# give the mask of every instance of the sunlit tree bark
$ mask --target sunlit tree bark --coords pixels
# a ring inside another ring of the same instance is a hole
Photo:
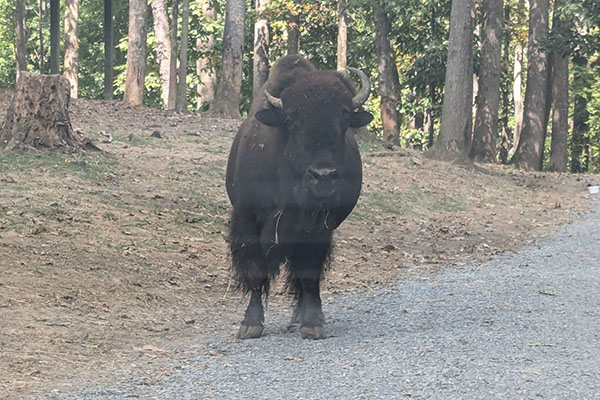
[[[17,0],[16,5],[16,30],[15,34],[16,42],[15,50],[16,54],[17,70],[17,81],[21,71],[27,71],[26,50],[25,46],[26,42],[25,29],[25,16],[26,0]]]
[[[385,10],[379,8],[375,10],[376,46],[378,78],[378,92],[381,98],[381,116],[383,128],[383,136],[386,141],[392,144],[399,144],[399,115],[396,107],[400,97],[399,92],[398,74],[395,62],[396,58],[393,53],[390,43],[390,22],[387,14]]]
[[[268,57],[269,53],[269,35],[268,22],[262,14],[265,7],[269,4],[269,0],[256,0],[256,11],[258,16],[254,26],[254,45],[253,68],[253,97],[261,96],[260,89],[267,79],[269,70],[269,61]]]
[[[180,0],[173,0],[172,6],[171,23],[170,40],[169,73],[169,83],[167,103],[166,108],[173,111],[176,107],[177,93],[177,71],[178,27],[179,8]]]
[[[145,83],[146,55],[146,32],[147,0],[130,0],[129,15],[128,43],[126,73],[124,97],[124,102],[129,105],[137,106],[143,104],[144,87]]]
[[[345,71],[347,66],[347,7],[346,0],[338,0],[337,6],[338,20],[337,50],[337,71]]]
[[[187,108],[187,53],[188,41],[189,19],[189,0],[183,0],[182,5],[182,21],[181,40],[179,52],[179,66],[177,87],[176,110],[183,113]]]
[[[246,10],[246,4],[245,0],[228,0],[227,3],[223,46],[222,67],[215,100],[210,110],[214,114],[232,118],[240,118],[239,105],[242,81],[242,73],[244,29],[244,25]]]
[[[287,37],[288,35],[287,44],[287,54],[289,55],[298,54],[300,46],[300,32],[299,28],[300,20],[299,15],[292,13],[288,22],[287,27]],[[299,2],[299,0],[293,0],[294,5]]]
[[[78,98],[78,66],[79,50],[78,31],[79,13],[78,0],[66,0],[65,5],[65,18],[64,22],[65,38],[64,72],[64,76],[69,82],[71,89],[71,98]]]
[[[168,104],[169,94],[170,68],[171,46],[167,2],[166,0],[151,0],[152,14],[153,18],[154,32],[156,39],[156,50],[159,67],[159,71],[161,79],[161,98],[163,102],[163,106],[166,108]]]
[[[515,45],[514,56],[513,83],[514,120],[514,127],[513,146],[511,150],[511,157],[514,153],[519,143],[522,129],[523,117],[523,97],[522,90],[523,72],[524,50],[524,45],[521,39],[517,36]],[[525,5],[524,0],[519,0],[517,9],[520,12],[525,9]]]
[[[211,56],[215,42],[215,37],[212,32],[204,36],[198,36],[196,43],[196,49],[198,56],[196,63],[196,72],[199,78],[199,82],[197,86],[198,99],[197,108],[199,110],[213,102],[216,90],[216,72],[212,61]],[[216,17],[215,6],[212,0],[199,0],[201,3],[202,14],[205,20],[210,23],[214,21]]]

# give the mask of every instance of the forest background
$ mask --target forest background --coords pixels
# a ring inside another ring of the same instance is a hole
[[[448,110],[462,122],[472,116],[458,150],[449,147],[445,150],[460,155],[442,157],[507,163],[516,152],[513,162],[524,169],[587,172],[600,171],[600,76],[599,37],[600,6],[596,1],[549,0],[480,0],[394,0],[367,2],[355,0],[250,0],[154,0],[150,1],[60,0],[0,0],[0,48],[0,87],[14,88],[18,69],[42,73],[61,72],[71,81],[73,97],[96,99],[121,98],[134,105],[136,95],[144,105],[188,112],[206,111],[236,117],[247,115],[256,88],[265,80],[269,65],[285,54],[298,53],[310,59],[319,69],[344,69],[346,65],[359,67],[370,75],[377,91],[365,106],[377,116],[368,129],[382,139],[401,146],[427,150],[444,134],[444,96],[449,94],[447,78],[457,76],[450,68],[470,69],[467,77],[457,90],[468,91],[468,110]],[[448,57],[449,43],[461,44],[452,35],[451,24],[468,23],[467,53],[457,53],[459,66]],[[127,53],[131,62],[143,63],[143,84],[132,98],[127,95]],[[525,149],[530,135],[543,146],[540,154],[529,160],[518,152],[520,141]],[[540,62],[542,78],[528,82],[528,69]],[[526,94],[527,87],[537,83],[545,99]],[[530,127],[533,117],[543,119],[543,127]],[[219,93],[235,106],[219,106]],[[227,91],[223,81],[233,85],[234,92]],[[482,134],[478,126],[487,127]],[[552,160],[552,153],[561,160]]]

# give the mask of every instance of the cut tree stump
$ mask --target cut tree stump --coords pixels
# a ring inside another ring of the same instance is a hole
[[[10,104],[4,121],[0,129],[0,143],[5,145],[4,152],[9,152],[25,147],[55,149],[71,152],[75,152],[83,150],[99,150],[91,141],[72,128],[69,115],[70,87],[68,80],[60,75],[43,75],[27,72],[22,72],[17,82],[16,91]]]

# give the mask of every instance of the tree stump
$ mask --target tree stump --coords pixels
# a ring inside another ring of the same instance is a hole
[[[16,149],[24,147],[58,149],[65,151],[72,152],[83,150],[99,150],[96,146],[78,132],[73,131],[69,116],[70,88],[68,80],[60,75],[43,75],[27,72],[22,72],[17,82],[17,88],[7,111],[6,117],[0,129],[0,143],[6,145],[4,152],[10,152]]]

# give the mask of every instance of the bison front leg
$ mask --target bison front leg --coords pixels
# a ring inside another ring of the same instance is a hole
[[[323,329],[324,321],[324,316],[321,303],[319,283],[319,278],[307,278],[305,279],[301,279],[302,292],[303,298],[301,305],[300,303],[299,317],[301,325],[300,330],[301,337],[305,339],[322,339],[326,337]]]
[[[300,321],[300,333],[302,338],[313,339],[320,339],[327,338],[323,329],[324,321],[324,317],[320,295],[320,281],[323,269],[328,257],[330,249],[330,239],[313,243],[304,243],[297,246],[294,257],[290,261],[290,277],[292,280],[291,285],[295,288],[297,301],[296,308],[292,317],[292,323]]]
[[[252,213],[238,210],[234,210],[231,221],[231,231],[230,235],[231,243],[232,261],[235,278],[243,290],[251,293],[249,304],[236,336],[241,339],[256,338],[260,337],[263,331],[264,313],[262,302],[262,294],[267,293],[269,284],[267,268],[264,256],[257,233],[258,229],[257,224]]]
[[[265,266],[254,261],[245,260],[242,264],[247,264],[244,268],[245,275],[243,284],[251,293],[249,304],[246,310],[244,319],[241,323],[237,334],[237,338],[242,339],[259,338],[263,334],[264,310],[262,302],[262,294],[268,292],[268,278]]]
[[[262,289],[251,290],[251,296],[249,304],[245,313],[245,318],[241,323],[238,331],[236,337],[240,339],[244,339],[257,338],[261,337],[263,331],[264,313],[262,302]]]

